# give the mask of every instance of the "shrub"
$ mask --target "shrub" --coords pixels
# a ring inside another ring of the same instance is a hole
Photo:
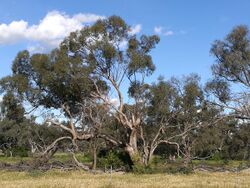
[[[135,163],[137,164],[134,164],[132,170],[133,168],[133,173],[138,174],[152,174],[153,172],[152,168],[150,166],[146,166],[142,164],[138,163]]]
[[[221,154],[219,153],[214,154],[211,158],[211,160],[216,161],[221,161],[222,159]]]
[[[102,157],[98,159],[98,166],[102,168],[107,168],[108,166],[108,168],[112,166],[113,169],[117,169],[120,168],[124,166],[124,164],[120,158],[119,159],[119,155],[118,153],[113,151],[109,151],[106,156]]]
[[[29,150],[28,152],[27,148],[23,147],[16,147],[18,148],[14,148],[13,151],[13,155],[15,156],[24,157],[28,157]]]

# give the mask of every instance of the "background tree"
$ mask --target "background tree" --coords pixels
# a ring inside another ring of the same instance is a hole
[[[48,110],[48,112],[52,110],[61,110],[62,116],[59,122],[57,118],[53,118],[53,115],[49,115],[48,121],[52,126],[54,125],[64,130],[66,134],[60,136],[62,137],[56,139],[50,146],[43,150],[42,154],[48,159],[54,152],[55,147],[57,143],[63,140],[71,140],[77,149],[76,140],[86,140],[93,136],[91,132],[91,128],[90,124],[86,125],[84,120],[83,109],[86,99],[89,95],[91,86],[91,80],[88,79],[88,72],[90,68],[84,66],[80,67],[80,60],[74,58],[70,59],[63,51],[55,50],[50,54],[33,54],[32,56],[26,51],[19,52],[12,65],[13,74],[2,79],[2,88],[6,91],[11,91],[18,95],[19,99],[30,103],[30,104],[34,109],[41,107]]]
[[[4,95],[2,102],[1,103],[1,113],[3,118],[7,118],[6,119],[15,121],[16,123],[20,123],[24,121],[25,119],[25,110],[22,105],[21,102],[23,101],[19,101],[14,95],[14,94],[9,91]]]
[[[4,96],[2,101],[1,102],[1,108],[0,110],[2,118],[0,122],[0,130],[1,128],[0,135],[1,133],[0,140],[0,147],[5,153],[6,154],[12,156],[14,152],[14,156],[17,153],[12,150],[25,150],[25,138],[23,138],[24,135],[27,130],[24,122],[26,119],[24,115],[24,109],[22,105],[14,95],[14,94],[8,91]],[[23,152],[27,155],[25,151]]]
[[[250,115],[249,113],[250,105],[250,96],[249,92],[250,86],[250,48],[249,31],[246,26],[238,26],[233,29],[227,36],[224,40],[218,40],[214,42],[211,49],[211,53],[215,56],[216,60],[216,64],[212,65],[212,71],[215,77],[215,79],[208,83],[208,87],[212,93],[219,99],[215,102],[219,105],[232,111],[238,118],[245,119],[249,119]],[[230,92],[230,83],[232,83],[235,87],[236,92]],[[238,87],[236,85],[237,83]]]
[[[147,101],[143,111],[144,115],[143,123],[140,130],[140,136],[141,140],[139,145],[142,149],[147,165],[150,161],[154,153],[160,145],[166,144],[175,146],[175,151],[173,155],[184,158],[186,165],[194,158],[207,157],[211,157],[211,155],[221,147],[222,138],[220,133],[217,139],[216,143],[212,137],[206,137],[207,145],[210,144],[211,148],[207,148],[207,155],[203,147],[202,154],[197,152],[199,146],[202,142],[202,136],[208,135],[211,130],[215,131],[214,127],[218,126],[222,119],[221,110],[214,105],[212,105],[206,102],[206,97],[203,88],[200,83],[200,79],[196,74],[192,74],[181,79],[173,78],[165,82],[161,77],[158,82],[158,83],[148,86],[149,90],[147,93]]]
[[[248,129],[249,122],[250,116],[250,46],[249,29],[245,26],[241,25],[236,27],[228,34],[224,40],[216,40],[212,46],[211,50],[211,54],[215,57],[216,63],[212,67],[212,71],[214,75],[214,79],[207,83],[207,91],[214,97],[211,97],[210,101],[225,110],[226,114],[238,119],[233,127],[229,130],[231,135],[227,138],[226,142],[226,146],[229,150],[233,151],[235,148],[235,151],[241,148],[243,149],[245,154],[243,158],[247,156],[249,152],[249,145],[244,144],[249,138],[245,136],[240,136],[243,132],[241,134],[241,131]],[[230,153],[235,153],[231,152],[227,151]]]

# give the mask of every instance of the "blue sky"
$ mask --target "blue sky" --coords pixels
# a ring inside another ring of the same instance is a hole
[[[56,45],[71,28],[79,28],[81,25],[93,23],[95,19],[103,16],[118,15],[122,17],[138,34],[160,34],[161,42],[152,53],[153,58],[157,68],[156,71],[149,81],[154,82],[158,76],[162,75],[168,78],[174,75],[179,76],[191,73],[198,73],[204,81],[211,77],[210,67],[214,60],[209,53],[212,42],[216,39],[222,39],[235,26],[241,24],[250,25],[250,0],[155,0],[69,0],[1,0],[0,9],[0,78],[11,73],[11,64],[17,52],[23,49],[28,49],[31,51],[48,50],[56,46]],[[50,18],[54,18],[54,22],[50,23]],[[45,26],[49,26],[49,30],[44,29]]]

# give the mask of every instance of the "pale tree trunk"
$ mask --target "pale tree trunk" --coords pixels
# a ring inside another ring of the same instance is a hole
[[[191,162],[190,148],[189,147],[185,153],[184,160],[184,166],[187,167],[188,167]]]
[[[98,149],[94,148],[93,153],[93,159],[92,170],[96,170],[97,158],[97,150]]]
[[[188,139],[185,135],[183,138],[184,152],[184,167],[188,167],[191,162],[191,147],[189,141],[189,137]]]
[[[138,129],[140,125],[141,119],[136,116],[136,115],[132,113],[130,117],[125,113],[124,112],[124,107],[123,96],[120,90],[119,86],[120,86],[119,82],[117,82],[115,78],[110,75],[106,76],[108,77],[105,77],[111,84],[115,90],[117,94],[119,101],[119,105],[113,105],[108,98],[104,97],[104,96],[100,91],[97,84],[95,82],[94,84],[96,91],[92,93],[92,97],[97,98],[101,100],[105,103],[112,109],[113,109],[115,113],[114,116],[122,126],[128,130],[129,130],[129,136],[128,141],[123,144],[126,146],[123,146],[125,150],[129,156],[131,160],[134,165],[140,163],[138,164],[143,164],[143,161],[138,150],[137,141],[138,141],[137,134]]]
[[[152,158],[154,152],[157,147],[157,145],[153,145],[153,143],[150,147],[149,145],[145,143],[143,147],[143,152],[141,155],[138,149],[137,140],[138,142],[137,132],[136,130],[132,130],[130,136],[129,140],[129,144],[127,144],[125,150],[129,155],[133,163],[134,164],[138,164],[142,165],[147,166],[149,165]],[[145,142],[144,138],[143,141]]]
[[[143,164],[146,166],[148,166],[150,158],[149,154],[150,152],[148,147],[146,146],[144,146],[143,151]]]
[[[125,150],[128,154],[130,157],[130,158],[134,165],[137,164],[143,164],[143,161],[138,150],[137,141],[137,131],[134,129],[132,129],[129,136],[129,143],[125,145]]]
[[[97,160],[97,148],[98,148],[97,144],[97,140],[95,140],[97,139],[93,140],[92,145],[91,143],[92,151],[93,158],[92,165],[92,170],[96,170]]]
[[[154,151],[154,149],[152,150],[153,149],[144,148],[144,152],[143,157],[144,155],[143,160],[143,164],[146,166],[148,166],[150,163],[152,159]]]

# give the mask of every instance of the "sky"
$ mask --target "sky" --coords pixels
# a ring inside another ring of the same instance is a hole
[[[28,49],[31,53],[42,52],[48,52],[59,44],[61,40],[69,34],[69,32],[79,29],[85,25],[90,25],[98,19],[107,17],[113,15],[121,16],[132,28],[133,34],[157,34],[162,38],[160,42],[152,52],[153,60],[156,66],[156,72],[147,80],[152,83],[161,75],[167,79],[173,76],[178,76],[187,75],[190,73],[198,73],[204,82],[211,77],[211,73],[210,66],[214,63],[214,59],[209,52],[213,41],[217,39],[223,39],[235,26],[243,24],[249,26],[250,24],[250,0],[155,0],[50,0],[1,0],[0,5],[0,78],[11,74],[11,64],[17,53],[21,50]]]

